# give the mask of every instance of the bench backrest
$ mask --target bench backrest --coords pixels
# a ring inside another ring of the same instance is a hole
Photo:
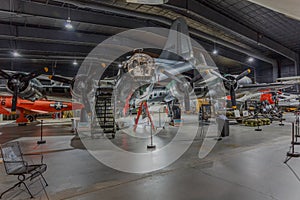
[[[15,141],[17,142],[9,142],[1,145],[1,152],[5,169],[7,174],[13,174],[13,172],[17,169],[19,169],[25,166],[25,165],[20,147],[19,142]]]

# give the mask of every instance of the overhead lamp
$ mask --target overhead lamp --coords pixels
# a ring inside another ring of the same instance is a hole
[[[12,51],[13,58],[14,57],[20,57],[22,55],[17,51],[16,50]]]
[[[69,30],[73,29],[73,25],[72,25],[70,17],[67,18],[69,19],[67,19],[65,24],[65,28]]]
[[[78,63],[76,59],[73,61],[73,65],[76,66],[78,65]]]
[[[212,53],[213,55],[217,55],[218,54],[218,50],[216,48],[216,43],[214,41],[214,48]]]
[[[73,26],[71,22],[70,13],[70,4],[68,7],[68,17],[66,21],[65,26],[66,29],[71,30],[73,29]]]
[[[255,60],[254,59],[253,57],[249,57],[247,61],[250,63],[251,63]]]
[[[212,53],[213,55],[217,55],[218,54],[218,50],[214,49]]]

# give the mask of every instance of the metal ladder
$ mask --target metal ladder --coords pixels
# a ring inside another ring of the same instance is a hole
[[[100,86],[97,90],[95,95],[96,101],[95,108],[97,120],[104,134],[111,134],[112,139],[115,138],[116,129],[116,125],[114,117],[114,109],[115,109],[113,97],[113,87],[111,86]]]

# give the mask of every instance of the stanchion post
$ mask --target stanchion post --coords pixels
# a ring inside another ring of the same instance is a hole
[[[259,127],[259,124],[258,117],[256,117],[257,122],[257,126],[258,126],[255,130],[256,131],[261,131],[263,130]]]
[[[284,124],[282,122],[282,115],[281,113],[280,122],[279,126],[284,126]]]
[[[36,144],[45,144],[46,142],[47,141],[43,140],[43,120],[41,120],[41,129],[40,140],[36,142],[38,143]]]
[[[150,135],[151,133],[150,138],[150,144],[148,145],[147,146],[148,149],[155,149],[156,147],[157,146],[153,144],[153,138],[152,127],[151,125],[150,130],[151,130]]]
[[[159,127],[161,127],[161,116],[160,113],[161,115],[160,109],[159,107]]]

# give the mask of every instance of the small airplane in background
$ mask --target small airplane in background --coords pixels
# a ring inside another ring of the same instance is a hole
[[[31,101],[18,98],[17,100],[16,109],[18,115],[19,113],[19,117],[16,120],[19,126],[24,125],[35,118],[32,117],[33,114],[42,114],[60,112],[64,111],[77,110],[84,108],[83,104],[78,103],[66,102],[51,101],[45,100],[41,100]],[[0,99],[0,114],[8,115],[12,114],[12,110],[11,112],[12,107],[13,97],[11,96],[1,96]],[[24,116],[27,115],[27,117]]]
[[[0,92],[1,96],[6,96],[6,94],[12,95],[12,101],[11,108],[12,115],[16,111],[18,102],[19,99],[28,100],[33,102],[41,99],[48,98],[48,96],[52,96],[57,98],[66,97],[71,98],[70,88],[69,86],[47,85],[43,85],[37,78],[43,74],[48,72],[48,68],[44,67],[30,73],[18,72],[10,73],[12,72],[6,72],[0,68],[0,79],[7,80],[5,85],[0,85]]]

